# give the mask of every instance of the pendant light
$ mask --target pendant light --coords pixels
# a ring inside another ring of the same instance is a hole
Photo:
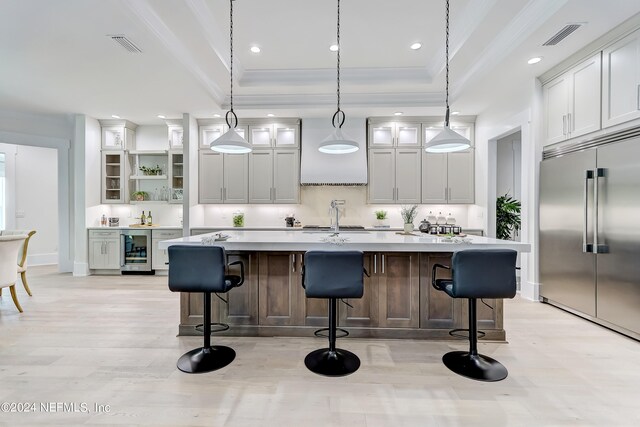
[[[338,48],[337,53],[337,109],[332,118],[332,123],[334,130],[327,138],[322,141],[318,149],[320,152],[330,154],[345,154],[355,152],[359,150],[359,146],[358,142],[351,139],[341,129],[346,117],[344,112],[340,109],[340,54],[341,50],[340,39],[340,0],[337,0],[337,44]]]
[[[446,0],[446,74],[446,111],[444,129],[430,141],[425,144],[425,151],[433,153],[442,153],[459,151],[467,149],[471,146],[470,141],[451,129],[449,119],[450,115],[449,98],[449,0]]]
[[[226,113],[225,118],[229,130],[217,139],[210,143],[211,150],[222,153],[241,154],[247,153],[252,151],[251,145],[235,131],[238,123],[238,119],[233,108],[233,0],[230,0],[230,110]]]

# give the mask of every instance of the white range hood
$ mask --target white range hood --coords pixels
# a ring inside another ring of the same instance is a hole
[[[348,117],[342,128],[347,135],[360,144],[360,149],[356,152],[348,154],[328,154],[318,151],[319,144],[333,131],[330,118],[323,118],[303,119],[301,134],[301,169],[300,180],[302,185],[367,185],[367,177],[366,118],[352,118]]]

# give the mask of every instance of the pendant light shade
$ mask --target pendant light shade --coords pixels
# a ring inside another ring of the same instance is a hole
[[[441,153],[461,151],[470,148],[470,141],[447,126],[442,131],[427,143],[425,145],[425,151],[433,153]]]
[[[242,154],[251,152],[252,148],[250,144],[235,131],[238,123],[238,119],[233,109],[233,0],[230,0],[230,109],[226,114],[225,118],[226,122],[229,127],[228,131],[210,143],[210,149],[217,152],[232,154]]]
[[[337,111],[333,114],[332,123],[334,130],[320,145],[318,149],[320,152],[330,154],[346,154],[358,151],[360,147],[358,142],[348,137],[341,129],[346,117],[344,112],[340,109],[340,55],[341,51],[340,40],[340,0],[337,0],[337,85]]]
[[[460,151],[465,150],[471,147],[470,141],[450,128],[450,123],[449,119],[450,115],[449,96],[449,0],[446,0],[446,43],[445,47],[446,61],[446,108],[444,128],[441,132],[424,145],[425,151],[433,153],[443,153]]]
[[[323,140],[318,149],[320,152],[330,154],[346,154],[355,152],[359,150],[359,144],[345,135],[341,128],[335,128],[333,132],[324,140]]]

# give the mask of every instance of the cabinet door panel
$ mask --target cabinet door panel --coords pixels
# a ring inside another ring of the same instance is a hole
[[[300,273],[292,254],[288,253],[264,252],[259,254],[259,325],[290,326],[297,325],[300,320],[298,310],[298,306],[301,300],[300,294],[301,290]]]
[[[273,137],[272,133],[273,129],[272,125],[265,125],[263,126],[249,126],[249,141],[253,147],[258,148],[268,148],[272,146]]]
[[[230,254],[227,261],[230,263],[240,260],[244,263],[245,273],[245,281],[240,287],[234,288],[227,293],[226,297],[228,301],[228,305],[220,301],[221,307],[221,321],[225,323],[239,325],[258,325],[258,274],[257,270],[258,264],[256,254],[251,253],[247,254]],[[235,275],[240,275],[240,268],[237,264],[229,267],[228,274]]]
[[[456,152],[447,154],[448,160],[447,172],[448,194],[448,203],[469,204],[474,202],[475,185],[474,184],[474,151],[467,151],[465,152]]]
[[[570,138],[574,138],[600,129],[601,107],[601,57],[599,53],[575,68],[571,72],[571,81],[572,87],[571,94],[570,117],[568,118]]]
[[[218,125],[208,125],[200,127],[200,140],[199,147],[205,149],[209,149],[211,143],[224,134],[228,129],[227,125],[220,124]]]
[[[299,172],[300,166],[299,150],[294,150],[278,149],[274,151],[274,180],[273,184],[274,190],[274,203],[299,203],[299,190],[300,184]]]
[[[411,147],[420,147],[422,143],[421,134],[421,127],[420,123],[397,123],[396,125],[397,141],[397,146],[406,148]]]
[[[89,239],[89,269],[104,269],[105,263],[105,240],[99,240]]]
[[[383,124],[371,125],[369,127],[369,148],[373,148],[390,147],[394,145],[395,139],[395,123],[381,123]]]
[[[431,153],[423,152],[422,155],[423,160],[422,165],[422,203],[433,204],[447,202],[446,192],[447,182],[447,153]]]
[[[339,326],[370,327],[378,327],[378,321],[379,302],[378,295],[378,282],[376,274],[373,267],[375,257],[379,258],[379,254],[364,254],[364,266],[371,277],[364,276],[364,290],[362,298],[344,300],[354,307],[352,308],[345,305],[339,305]]]
[[[224,154],[224,203],[248,203],[248,154]]]
[[[421,199],[421,152],[424,150],[418,149],[397,149],[395,155],[395,182],[396,202],[401,203],[420,203]]]
[[[369,177],[368,194],[370,203],[393,203],[395,200],[395,149],[379,149],[377,150],[369,150]]]
[[[602,102],[602,126],[607,127],[635,119],[640,117],[640,31],[636,31],[607,48],[603,50],[603,72],[602,87],[603,91]]]
[[[422,253],[420,256],[420,266],[421,270],[420,285],[421,310],[420,317],[420,327],[426,329],[435,329],[446,328],[450,329],[462,327],[461,320],[465,318],[461,311],[461,300],[452,298],[444,292],[435,289],[431,284],[433,264],[451,265],[451,254],[438,254]],[[451,278],[450,271],[439,269],[437,278]]]
[[[223,155],[219,153],[203,151],[199,153],[199,180],[198,184],[199,196],[199,203],[223,203]]]
[[[273,150],[255,150],[249,154],[249,203],[272,203],[273,191]]]
[[[275,145],[276,147],[291,148],[299,147],[299,138],[298,125],[274,124],[274,131]]]
[[[106,240],[105,243],[106,253],[106,257],[105,264],[103,268],[107,269],[111,269],[118,270],[121,268],[120,255],[120,240]]]
[[[417,253],[383,253],[381,259],[378,279],[379,291],[379,327],[417,328],[419,324],[419,257]]]
[[[568,132],[567,127],[567,115],[569,107],[569,75],[564,75],[545,85],[543,89],[544,117],[544,135],[545,145],[553,144],[565,140]]]

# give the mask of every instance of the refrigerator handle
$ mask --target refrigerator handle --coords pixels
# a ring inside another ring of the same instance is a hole
[[[593,243],[587,243],[588,225],[588,194],[589,180],[594,179],[594,170],[586,170],[585,173],[584,185],[583,200],[583,211],[584,215],[583,220],[582,247],[583,253],[589,253],[593,252]]]
[[[594,213],[594,232],[593,253],[608,253],[608,245],[599,242],[604,242],[604,239],[600,239],[599,232],[599,190],[600,178],[606,177],[606,168],[597,168],[596,170],[594,188],[594,202],[595,206]]]

